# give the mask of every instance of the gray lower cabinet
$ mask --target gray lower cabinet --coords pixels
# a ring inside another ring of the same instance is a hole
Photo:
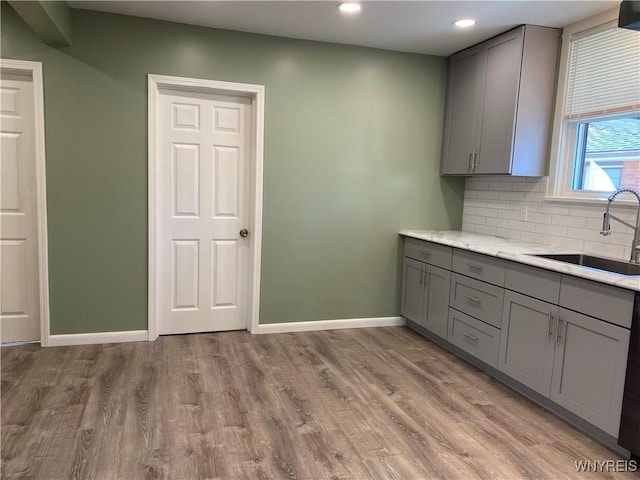
[[[447,322],[449,303],[449,292],[451,275],[450,271],[405,257],[403,267],[403,282],[401,308],[401,315],[410,320],[415,322],[441,337],[446,339],[447,329]]]
[[[548,397],[551,389],[555,342],[556,319],[558,318],[558,306],[507,290],[505,295],[502,324],[502,328],[498,366],[499,370],[540,394]]]
[[[418,324],[487,364],[581,418],[614,438],[618,438],[630,338],[630,326],[635,292],[567,275],[503,261],[475,253],[411,239],[405,239],[401,312],[404,317]]]
[[[556,341],[556,346],[550,399],[604,431],[617,438],[619,429],[630,335],[628,330],[561,307],[559,317],[560,325]]]
[[[502,372],[558,404],[614,437],[618,436],[630,333],[629,330],[552,304],[507,290],[505,296],[498,368]]]
[[[401,307],[401,315],[406,318],[417,323],[422,324],[422,320],[424,316],[424,270],[425,264],[416,260],[404,256],[403,269],[403,277]]]

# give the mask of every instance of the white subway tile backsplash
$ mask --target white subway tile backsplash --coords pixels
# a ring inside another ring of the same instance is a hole
[[[499,236],[506,238],[576,250],[581,250],[627,260],[630,255],[630,246],[632,238],[632,229],[612,220],[612,234],[607,237],[599,235],[605,206],[601,205],[589,205],[544,201],[548,178],[497,176],[484,176],[482,177],[467,177],[466,182],[462,230]],[[635,209],[613,205],[612,210],[613,214],[629,223],[635,223]],[[526,217],[523,211],[526,207]]]
[[[546,234],[552,236],[563,237],[567,237],[567,227],[563,226],[543,224],[536,224],[536,232]]]
[[[509,228],[515,230],[523,232],[536,232],[536,224],[528,222],[516,220],[509,220]]]
[[[608,245],[597,242],[584,241],[584,251],[595,254],[609,257],[620,258],[624,257],[625,249],[623,246],[612,245]]]
[[[551,222],[551,215],[536,212],[528,211],[527,216],[527,221],[530,222],[541,224],[550,224]]]
[[[497,228],[497,232],[496,234],[497,236],[509,239],[520,240],[521,236],[521,232],[519,231],[509,229],[501,228]]]
[[[569,205],[548,202],[544,202],[540,204],[538,209],[541,213],[556,214],[565,215],[569,215],[570,211]]]
[[[524,195],[524,199],[529,202],[534,202],[539,203],[543,201],[544,199],[545,194],[541,192],[537,191],[533,191],[535,192],[525,192]]]
[[[533,192],[539,192],[539,185],[537,184],[525,182],[526,183],[514,183],[513,186],[512,190],[514,191]]]
[[[586,224],[586,218],[584,217],[565,215],[551,215],[551,223],[554,225],[562,225],[570,227],[576,227],[585,228]]]
[[[487,182],[477,182],[471,184],[471,189],[476,190],[488,190],[489,188],[489,183]]]
[[[519,211],[513,210],[498,210],[497,212],[498,214],[498,218],[502,218],[512,220],[516,220],[520,219],[521,214]]]
[[[475,190],[465,189],[464,195],[465,199],[470,198],[477,198],[478,193],[479,192]]]
[[[490,182],[489,185],[489,190],[492,191],[509,191],[513,190],[511,182]]]
[[[487,217],[497,217],[497,214],[498,210],[493,208],[477,207],[475,212],[475,216],[476,215]]]
[[[509,224],[509,220],[501,218],[495,218],[490,217],[486,218],[486,225],[488,225],[503,228],[508,228]]]
[[[526,242],[537,243],[545,245],[549,245],[549,236],[544,234],[528,232],[521,232],[521,240]]]
[[[592,206],[590,205],[570,205],[570,215],[574,216],[593,217],[597,217],[602,218],[605,208],[597,205]]]
[[[498,198],[501,200],[509,200],[507,201],[516,200],[524,200],[524,192],[513,192],[501,191]]]
[[[489,235],[493,235],[496,236],[497,232],[497,228],[494,226],[480,225],[476,225],[475,228],[475,233],[485,234]]]
[[[478,193],[477,198],[490,199],[496,199],[500,198],[500,192],[496,192],[485,190],[479,190]]]
[[[470,223],[477,225],[482,225],[486,223],[486,217],[479,217],[481,216],[463,214],[463,222]]]
[[[582,240],[568,238],[564,236],[549,236],[549,245],[552,246],[562,248],[566,248],[570,250],[584,250],[584,241]]]

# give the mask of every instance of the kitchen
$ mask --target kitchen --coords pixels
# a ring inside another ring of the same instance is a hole
[[[517,177],[439,177],[446,84],[446,58],[208,29],[88,10],[71,9],[72,46],[55,48],[47,46],[32,33],[7,3],[2,3],[2,57],[41,61],[44,66],[51,342],[96,341],[97,336],[109,332],[132,332],[129,337],[110,335],[111,341],[140,340],[147,327],[147,74],[159,74],[266,85],[263,224],[259,320],[259,331],[291,331],[293,322],[307,329],[346,325],[369,326],[397,324],[399,318],[402,251],[398,233],[403,230],[463,230],[487,234],[489,227],[516,231],[508,237],[530,241],[524,233],[539,233],[550,242],[565,225],[544,224],[545,232],[530,232],[521,217],[549,213],[551,222],[575,218],[584,210],[584,222],[603,213],[604,205],[593,209],[543,202],[555,212],[539,212],[542,202],[541,179]],[[576,249],[598,248],[621,259],[631,244],[615,223],[610,239],[584,238],[565,240]],[[490,224],[502,210],[518,218],[506,218],[507,227]],[[489,200],[500,200],[524,203],[504,209],[488,205]],[[486,192],[499,194],[489,199]]]

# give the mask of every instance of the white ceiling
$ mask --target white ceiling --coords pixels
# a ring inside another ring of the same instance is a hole
[[[303,39],[372,47],[391,50],[446,56],[521,24],[531,24],[555,27],[562,27],[596,14],[618,6],[619,0],[583,1],[579,0],[477,1],[364,1],[362,13],[348,17],[341,14],[336,7],[338,0],[332,1],[86,1],[68,0],[71,7],[166,20],[180,23]],[[460,31],[451,24],[460,17],[473,17],[479,22],[471,29]]]

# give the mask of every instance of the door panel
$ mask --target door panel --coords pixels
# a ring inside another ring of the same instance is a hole
[[[563,325],[555,357],[553,372],[553,381],[550,398],[557,403],[613,436],[618,437],[630,334],[629,330],[565,309],[559,309]]]
[[[161,334],[230,330],[246,328],[246,286],[248,275],[248,241],[239,236],[239,231],[248,223],[248,148],[250,136],[250,101],[241,97],[161,91],[159,119],[160,141],[159,152],[160,192],[167,192],[167,199],[159,199],[159,245],[160,251],[159,280],[161,296],[159,330]]]
[[[40,336],[40,312],[36,207],[35,138],[33,87],[31,76],[3,73],[0,85],[0,96],[2,100],[0,116],[0,160],[0,247],[1,251],[0,280],[1,305],[0,320],[0,341],[7,342],[39,340]]]
[[[451,65],[450,72],[451,76],[448,87],[446,129],[445,133],[443,173],[450,174],[464,174],[469,172],[470,162],[469,155],[474,146],[476,132],[475,127],[477,120],[474,116],[476,106],[478,102],[478,79],[480,64],[480,49],[474,49],[463,54],[454,56],[450,59]]]
[[[556,323],[558,316],[558,307],[554,305],[513,292],[507,290],[505,294],[500,347],[500,355],[498,361],[499,370],[544,396],[549,396],[554,358]]]
[[[408,319],[424,326],[424,304],[425,300],[424,279],[424,271],[425,265],[421,262],[405,257],[404,256],[403,269],[403,283],[402,288],[403,296],[401,302],[401,315]]]
[[[426,313],[424,323],[424,327],[443,338],[447,338],[447,329],[449,309],[449,297],[451,272],[428,264],[425,271],[426,295]]]
[[[474,173],[490,174],[508,173],[510,169],[511,152],[515,125],[516,105],[520,74],[520,56],[522,51],[523,31],[518,29],[508,36],[501,36],[494,44],[487,47],[485,87],[483,97],[478,146],[478,158]]]

